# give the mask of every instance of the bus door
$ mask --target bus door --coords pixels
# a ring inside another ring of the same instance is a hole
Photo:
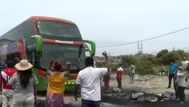
[[[84,44],[86,57],[90,57],[91,55],[90,49],[89,48],[87,44]]]
[[[84,44],[86,57],[87,56],[94,57],[96,52],[96,46],[95,42],[94,42],[90,40],[84,40],[82,41],[86,44]],[[89,49],[89,47],[90,47],[90,48]]]

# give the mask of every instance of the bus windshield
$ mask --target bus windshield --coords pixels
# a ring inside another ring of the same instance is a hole
[[[40,60],[40,64],[41,68],[47,69],[49,65],[51,60],[54,59],[58,59],[63,61],[64,63],[69,62],[71,63],[71,70],[83,69],[85,67],[84,63],[85,55],[85,51],[84,47],[82,48],[79,47],[81,46],[74,45],[58,44],[53,44],[43,43],[42,56],[42,58]]]
[[[43,35],[54,36],[60,37],[73,38],[81,38],[81,35],[77,26],[73,24],[69,24],[57,21],[39,21],[38,20],[37,25],[39,32],[39,34]]]

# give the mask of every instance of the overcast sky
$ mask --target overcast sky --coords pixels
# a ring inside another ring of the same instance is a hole
[[[189,0],[1,0],[0,7],[1,18],[0,23],[1,23],[0,30],[0,36],[4,33],[20,23],[30,16],[34,16],[38,15],[43,16],[48,16],[62,18],[70,20],[77,24],[84,39],[90,39],[95,41],[97,45],[97,56],[104,50],[108,50],[107,51],[114,55],[137,53],[137,44],[128,45],[124,46],[107,48],[99,48],[99,46],[109,45],[116,44],[125,43],[139,40],[159,35],[181,29],[189,26]],[[143,43],[143,48],[144,52],[152,52],[157,51],[163,48],[173,49],[171,47],[188,49],[189,45],[189,29],[184,31],[164,37],[149,41]]]

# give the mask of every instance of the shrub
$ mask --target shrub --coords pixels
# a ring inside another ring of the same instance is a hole
[[[154,70],[152,69],[153,65],[150,61],[144,60],[140,60],[142,61],[138,61],[138,63],[136,65],[136,72],[141,75],[150,74],[156,74]]]

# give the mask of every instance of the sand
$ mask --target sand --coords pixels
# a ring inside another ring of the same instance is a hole
[[[122,84],[124,89],[128,89],[139,90],[151,93],[162,93],[166,91],[173,92],[174,92],[174,89],[173,88],[167,89],[168,83],[168,78],[167,76],[163,76],[162,78],[162,76],[150,75],[143,76],[135,75],[135,83],[133,84],[129,84],[129,77],[128,75],[124,75],[123,79],[122,80]],[[115,87],[117,87],[117,82],[115,78],[115,74],[112,74],[110,82],[110,86]]]

